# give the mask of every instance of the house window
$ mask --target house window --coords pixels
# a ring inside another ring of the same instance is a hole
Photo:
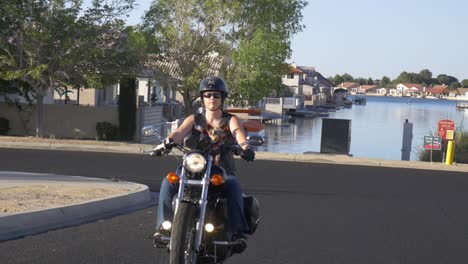
[[[294,79],[294,73],[290,73],[288,76],[288,79]]]

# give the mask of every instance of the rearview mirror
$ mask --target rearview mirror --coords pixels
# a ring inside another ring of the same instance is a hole
[[[151,126],[146,126],[142,128],[142,134],[145,138],[146,137],[160,136],[160,135],[159,131],[156,126],[150,125]]]
[[[250,135],[252,136],[248,136],[247,139],[250,145],[255,146],[260,146],[264,144],[264,138],[262,136],[256,135]]]

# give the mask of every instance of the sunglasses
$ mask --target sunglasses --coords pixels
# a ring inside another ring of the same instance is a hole
[[[220,98],[223,96],[219,93],[203,93],[203,97],[206,98],[214,97],[215,98]]]

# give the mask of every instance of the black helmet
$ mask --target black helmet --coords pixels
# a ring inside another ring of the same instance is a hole
[[[227,87],[225,83],[221,78],[217,77],[208,77],[201,81],[199,88],[199,93],[201,97],[203,93],[207,91],[218,91],[222,93],[224,99],[225,98],[227,97]]]

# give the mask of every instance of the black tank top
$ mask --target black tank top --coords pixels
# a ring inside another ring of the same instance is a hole
[[[204,114],[200,113],[195,114],[195,119],[194,126],[192,129],[203,133],[209,136],[215,142],[219,142],[220,144],[231,145],[236,144],[236,141],[231,132],[229,125],[232,115],[228,113],[223,111],[221,123],[219,127],[213,127],[206,122],[206,118]],[[219,165],[224,168],[227,174],[231,175],[235,175],[236,170],[235,165],[233,154],[231,149],[225,148],[219,148],[219,154],[215,156],[215,164]]]

